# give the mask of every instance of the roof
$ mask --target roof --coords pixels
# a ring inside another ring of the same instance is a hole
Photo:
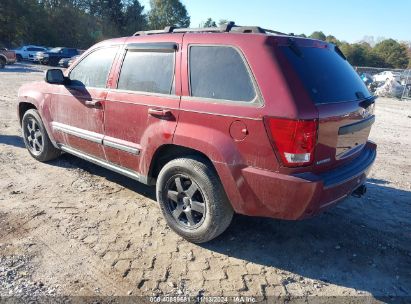
[[[173,26],[168,26],[161,30],[140,31],[136,32],[133,36],[138,36],[159,34],[180,33],[202,33],[206,32],[211,33],[221,33],[225,32],[238,33],[255,33],[275,35],[283,35],[288,36],[288,34],[272,30],[266,29],[256,26],[240,26],[236,25],[232,20],[226,24],[224,24],[218,27],[196,28],[181,28]],[[290,36],[294,36],[291,33]]]

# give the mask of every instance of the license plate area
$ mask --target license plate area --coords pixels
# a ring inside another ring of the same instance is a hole
[[[338,138],[335,157],[337,160],[348,157],[362,150],[368,139],[370,133],[371,127],[375,120],[375,116],[372,116],[363,120],[340,128],[338,134]]]

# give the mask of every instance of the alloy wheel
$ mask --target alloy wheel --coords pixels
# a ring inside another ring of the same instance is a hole
[[[191,229],[196,228],[202,224],[204,220],[206,212],[206,206],[203,193],[198,185],[189,177],[179,174],[170,178],[166,185],[167,193],[167,206],[170,213],[176,222],[185,229]]]
[[[44,147],[43,136],[38,123],[34,118],[30,117],[27,122],[27,123],[24,127],[24,134],[26,141],[27,139],[28,147],[33,154],[38,155],[42,152]]]

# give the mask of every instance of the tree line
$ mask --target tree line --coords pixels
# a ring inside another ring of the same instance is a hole
[[[333,43],[338,46],[347,58],[348,61],[354,66],[380,67],[383,68],[396,68],[403,69],[411,66],[411,43],[401,43],[393,39],[385,39],[377,43],[373,46],[369,43],[365,41],[350,44],[350,43],[338,40],[337,38],[331,35],[326,36],[322,31],[316,31],[307,37]],[[304,34],[298,36],[306,37]]]
[[[85,49],[97,42],[112,37],[129,36],[138,31],[153,29],[161,29],[169,25],[184,27],[190,26],[190,17],[185,6],[178,0],[150,0],[150,10],[145,10],[144,6],[137,0],[0,0],[0,46],[12,48],[25,44],[33,44],[47,46],[65,46]],[[366,42],[350,43],[342,41],[331,35],[326,36],[322,31],[315,31],[308,37],[334,43],[340,48],[352,65],[389,68],[402,68],[411,67],[411,44],[400,43],[392,39],[386,39],[374,45]],[[217,22],[209,18],[198,26],[203,27],[214,27],[226,23],[227,19]],[[307,38],[305,34],[297,35]]]
[[[307,37],[305,34],[296,35],[300,37],[311,38],[329,42],[338,46],[346,57],[349,62],[354,66],[374,67],[385,68],[396,68],[400,69],[411,68],[411,42],[405,43],[400,43],[393,39],[385,39],[372,46],[369,42],[363,41],[351,44],[347,42],[338,40],[335,36],[331,35],[326,36],[322,31],[316,31]],[[209,18],[198,26],[202,27],[216,27],[217,23],[211,18]],[[225,24],[228,20],[219,20],[218,25]]]
[[[64,46],[85,49],[97,42],[112,37],[129,36],[138,31],[150,29],[159,29],[171,24],[182,27],[188,27],[190,23],[190,17],[184,5],[178,0],[150,0],[151,9],[147,12],[138,0],[0,0],[0,46],[16,47],[27,43],[45,46]]]

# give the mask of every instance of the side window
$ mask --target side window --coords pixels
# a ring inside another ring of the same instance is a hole
[[[31,51],[36,51],[36,49],[34,48],[28,48],[27,51],[33,52]]]
[[[190,84],[191,96],[197,97],[237,101],[250,102],[254,99],[256,95],[251,77],[243,59],[237,50],[232,47],[222,46],[191,46],[189,58],[190,78]]]
[[[174,76],[174,66],[175,52],[161,52],[134,50],[128,50],[124,58],[118,83],[118,89],[165,94],[173,94],[174,92],[173,84]]]
[[[77,64],[70,73],[69,77],[73,84],[73,85],[91,87],[103,88],[106,87],[107,78],[117,51],[117,47],[110,47],[97,50],[91,53]]]

